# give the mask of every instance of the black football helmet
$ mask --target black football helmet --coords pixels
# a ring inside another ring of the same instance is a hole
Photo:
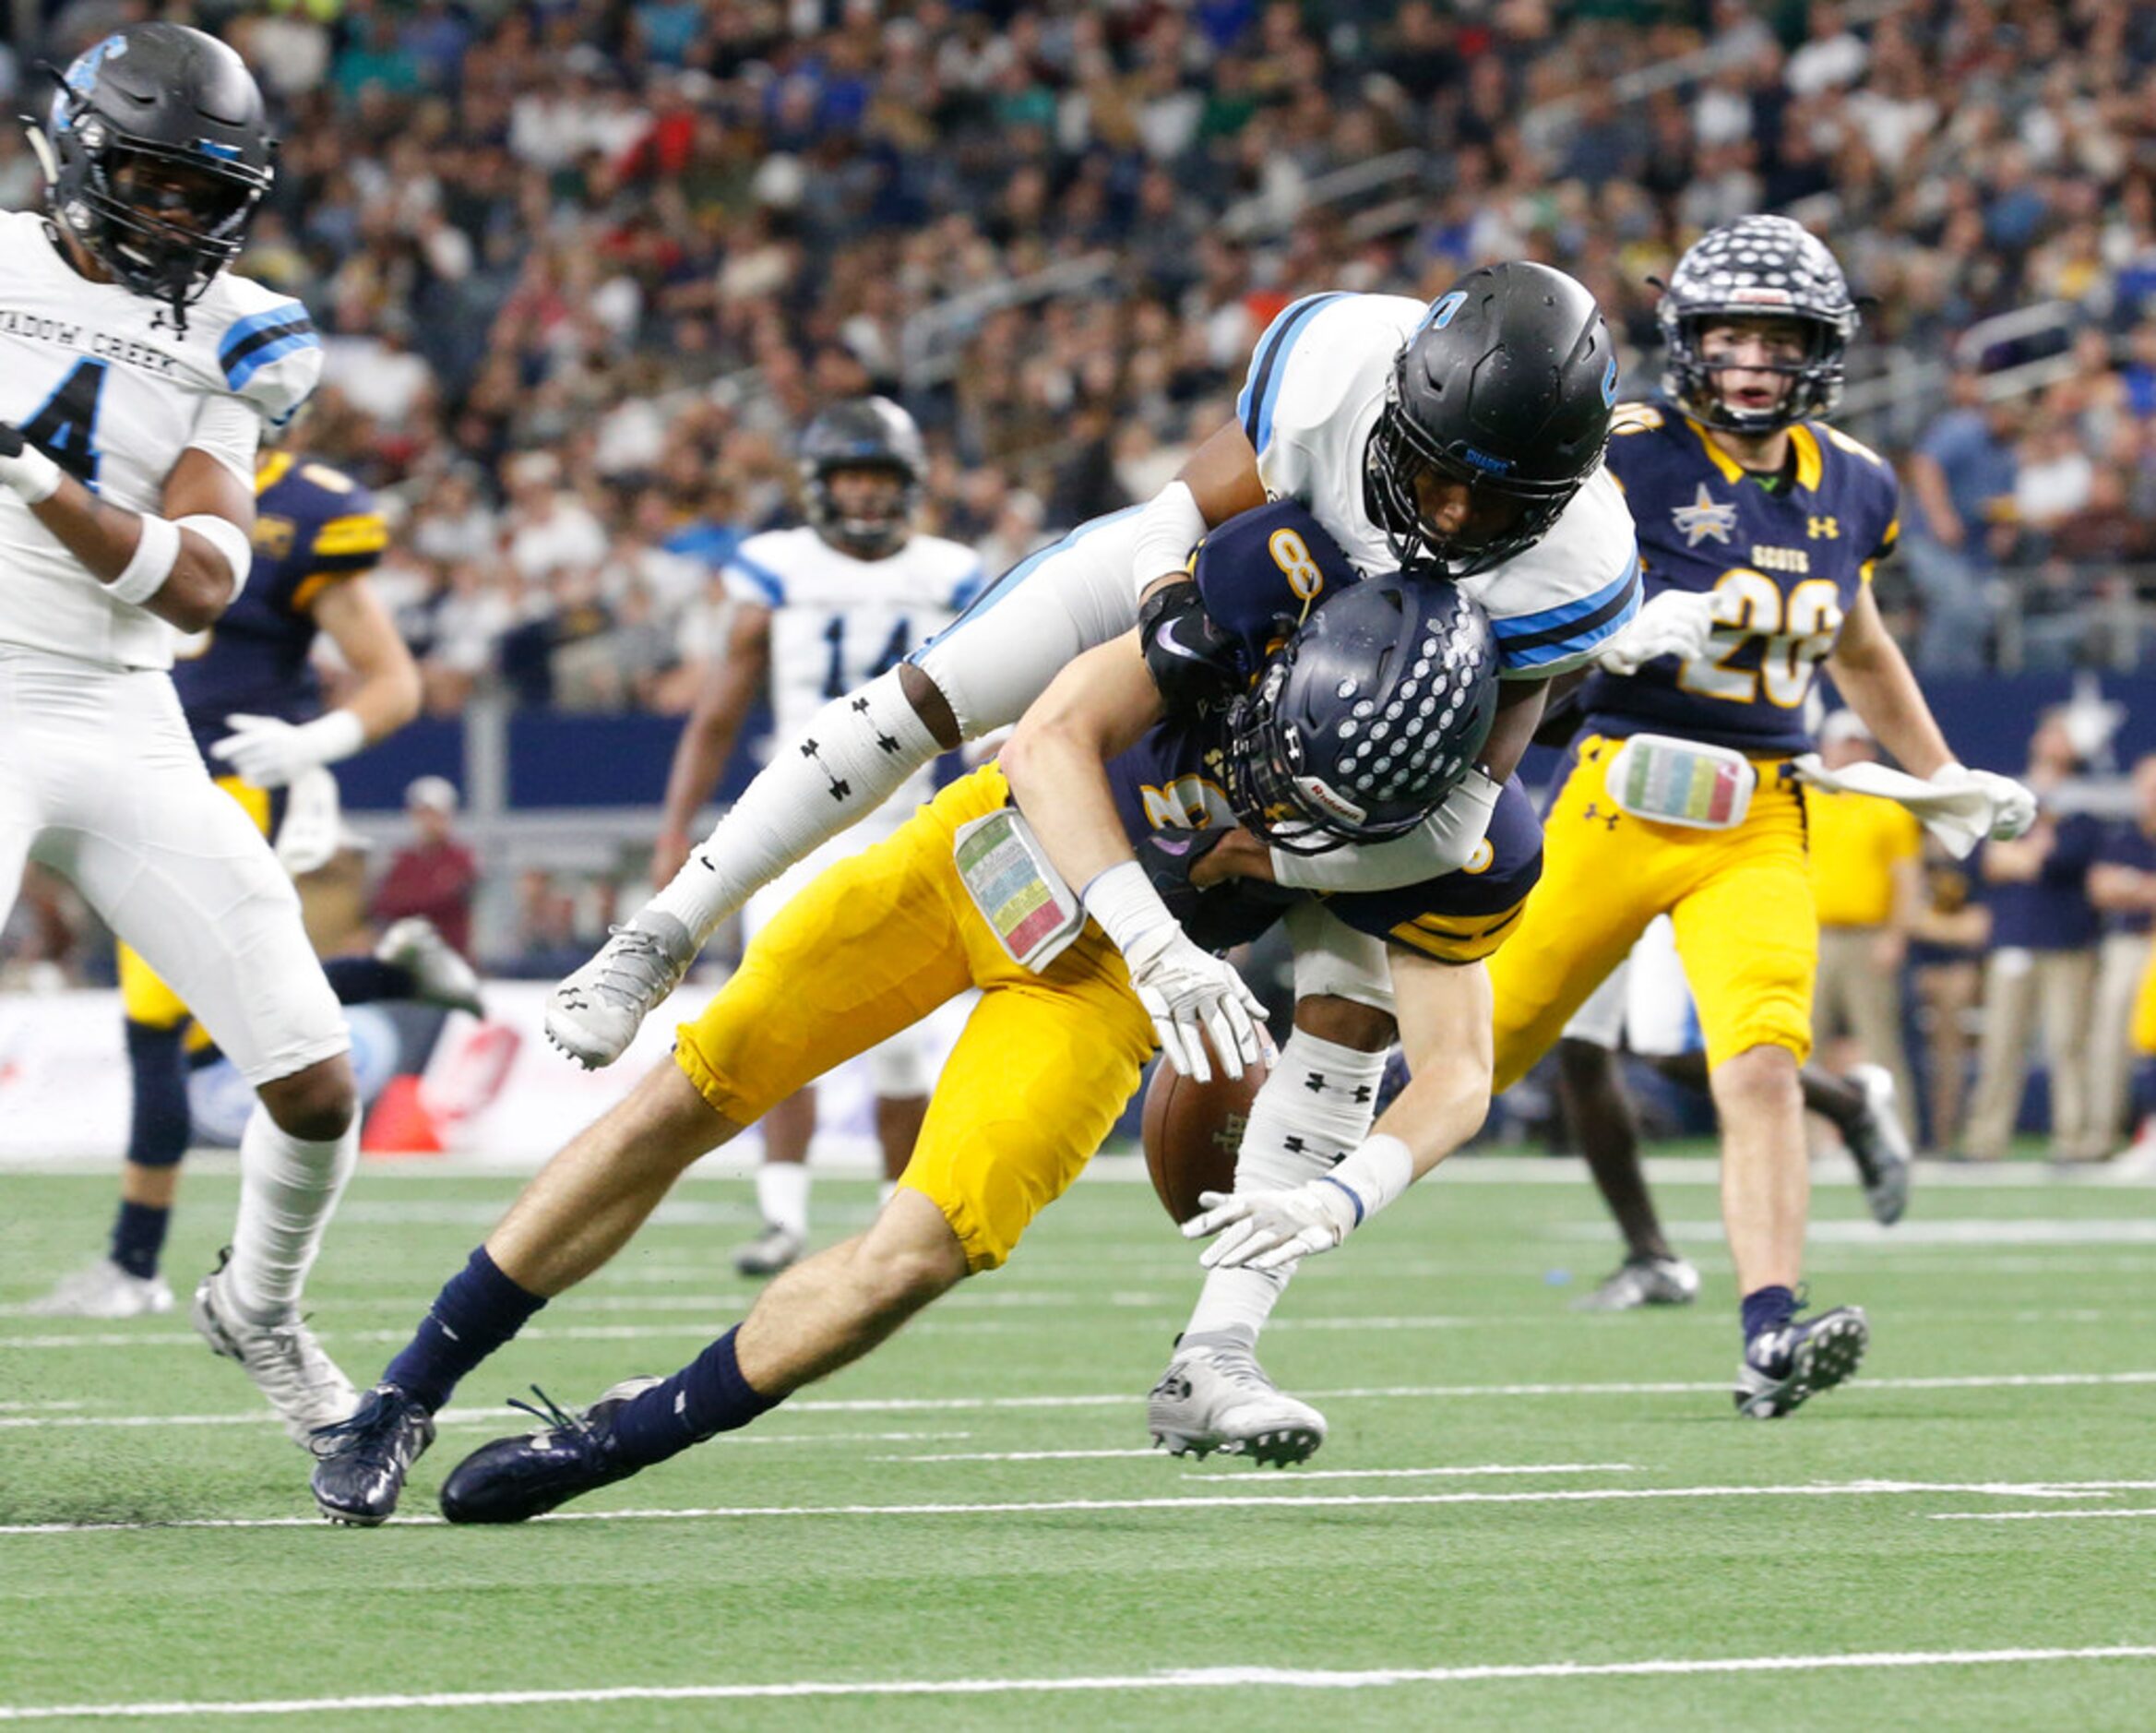
[[[1498,697],[1499,654],[1494,630],[1481,605],[1447,579],[1403,572],[1376,577],[1324,596],[1228,714],[1227,792],[1237,815],[1253,832],[1287,852],[1316,855],[1346,843],[1381,841],[1411,831],[1436,807],[1473,764],[1492,728]]]
[[[1846,350],[1860,319],[1841,269],[1828,247],[1791,218],[1753,214],[1709,230],[1683,255],[1658,305],[1657,317],[1666,348],[1663,390],[1704,424],[1744,435],[1767,435],[1810,416],[1830,414],[1837,405],[1843,379]],[[1780,406],[1761,412],[1738,412],[1722,403],[1698,342],[1707,327],[1741,317],[1803,320],[1810,334],[1805,356],[1797,363],[1757,369],[1788,375],[1793,385]]]
[[[1472,272],[1437,300],[1396,360],[1387,399],[1365,454],[1365,493],[1371,514],[1403,568],[1435,564],[1455,579],[1485,571],[1539,541],[1602,459],[1617,375],[1614,347],[1593,298],[1583,286],[1561,271],[1532,262],[1507,262]],[[1519,502],[1519,516],[1507,531],[1473,543],[1437,536],[1422,514],[1414,482],[1425,468],[1470,486],[1478,496],[1498,496]]]
[[[917,424],[900,405],[880,395],[840,401],[816,415],[803,436],[800,459],[808,520],[826,540],[856,557],[872,560],[887,557],[904,544],[922,497],[928,460]],[[903,489],[895,510],[871,517],[843,516],[838,509],[827,484],[833,471],[873,468],[890,472],[899,477]]]
[[[216,38],[184,25],[153,22],[132,25],[103,39],[77,57],[61,75],[45,129],[30,132],[48,175],[47,203],[53,217],[125,288],[171,304],[179,319],[240,251],[256,209],[273,178],[274,144],[259,89],[238,54]]]

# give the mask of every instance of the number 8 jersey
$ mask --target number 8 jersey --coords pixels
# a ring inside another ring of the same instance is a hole
[[[1755,756],[1803,752],[1812,744],[1804,711],[1819,660],[1832,651],[1839,626],[1898,537],[1898,484],[1890,467],[1868,448],[1819,421],[1791,426],[1791,468],[1762,481],[1709,443],[1704,429],[1671,403],[1620,405],[1613,421],[1607,467],[1624,488],[1638,534],[1648,596],[1671,589],[1721,593],[1740,614],[1698,659],[1656,659],[1630,677],[1596,673],[1580,694],[1585,731],[1612,737],[1653,731],[1734,747]]]
[[[251,496],[261,422],[284,420],[306,399],[319,374],[322,352],[303,305],[225,270],[188,311],[184,336],[165,303],[80,276],[59,249],[42,215],[0,213],[0,416],[99,496],[132,512],[160,513],[164,484],[185,449],[199,447],[225,463]],[[176,633],[149,612],[114,599],[41,523],[12,491],[0,488],[0,639],[117,667],[169,668]]]

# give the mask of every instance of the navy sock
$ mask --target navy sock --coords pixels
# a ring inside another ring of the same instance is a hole
[[[1747,1343],[1764,1333],[1781,1328],[1793,1318],[1796,1309],[1795,1296],[1788,1286],[1769,1285],[1744,1296],[1742,1302],[1743,1331]]]
[[[410,1345],[390,1362],[383,1378],[433,1412],[446,1404],[459,1381],[492,1353],[508,1342],[546,1300],[524,1289],[500,1271],[482,1246],[473,1251],[465,1268],[444,1285]]]
[[[411,998],[417,995],[417,981],[411,969],[363,955],[326,959],[323,969],[340,1003],[350,1005]]]
[[[132,1275],[145,1280],[156,1274],[172,1213],[169,1208],[122,1201],[112,1232],[109,1254],[113,1261]]]
[[[187,1093],[187,1072],[184,1051],[186,1022],[167,1029],[128,1021],[124,1028],[132,1081],[132,1096],[127,1160],[137,1165],[164,1168],[181,1162],[191,1137],[191,1118]]]
[[[710,1345],[686,1368],[630,1401],[613,1416],[613,1431],[625,1459],[640,1467],[657,1464],[720,1432],[744,1427],[784,1399],[765,1397],[750,1386],[740,1370],[734,1350],[738,1325]]]

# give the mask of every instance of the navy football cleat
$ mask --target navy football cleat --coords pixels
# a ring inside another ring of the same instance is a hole
[[[368,1392],[347,1419],[314,1429],[307,1443],[318,1459],[310,1482],[321,1513],[331,1522],[352,1525],[377,1526],[394,1513],[407,1473],[435,1438],[432,1413],[395,1385],[382,1383]]]
[[[1748,1343],[1733,1393],[1740,1416],[1768,1420],[1788,1415],[1815,1393],[1837,1386],[1855,1374],[1868,1343],[1868,1320],[1861,1308],[1841,1306],[1807,1321],[1793,1321],[1779,1329],[1763,1332]]]
[[[563,1411],[535,1385],[532,1391],[545,1408],[513,1402],[545,1423],[529,1434],[496,1440],[479,1448],[456,1466],[441,1488],[442,1514],[452,1524],[502,1524],[520,1522],[546,1512],[572,1498],[632,1476],[643,1465],[621,1461],[612,1422],[625,1404],[664,1380],[642,1376],[613,1386],[580,1414]]]

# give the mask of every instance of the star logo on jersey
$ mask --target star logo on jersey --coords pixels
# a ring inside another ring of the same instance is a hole
[[[1695,548],[1709,538],[1726,544],[1732,541],[1736,527],[1737,508],[1733,503],[1719,503],[1712,497],[1708,484],[1703,482],[1698,484],[1692,506],[1673,508],[1672,517],[1676,529],[1686,537],[1687,548]]]

